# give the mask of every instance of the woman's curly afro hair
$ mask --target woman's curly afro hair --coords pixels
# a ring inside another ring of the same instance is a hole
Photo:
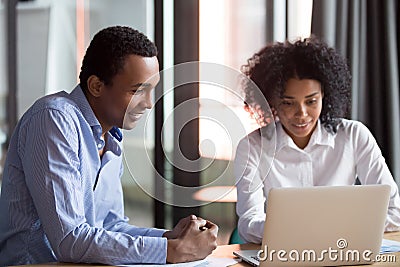
[[[304,79],[311,79],[319,81],[324,95],[322,105],[322,111],[320,116],[320,120],[328,131],[332,132],[336,132],[338,124],[341,118],[346,117],[349,113],[351,98],[350,88],[351,84],[351,75],[346,60],[337,52],[322,41],[313,36],[303,40],[299,40],[293,43],[287,41],[283,43],[277,42],[266,46],[250,58],[247,65],[242,66],[242,71],[250,80],[244,82],[245,105],[248,110],[253,110],[261,125],[266,125],[272,115],[270,111],[259,97],[254,97],[258,94],[254,92],[256,87],[251,83],[255,83],[269,104],[273,103],[273,99],[279,98],[284,94],[286,82],[291,78]]]

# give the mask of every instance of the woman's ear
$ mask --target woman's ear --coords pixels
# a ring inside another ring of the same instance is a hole
[[[97,97],[101,96],[104,85],[104,84],[96,75],[92,75],[88,78],[87,83],[87,85],[88,91],[92,96],[97,98]]]

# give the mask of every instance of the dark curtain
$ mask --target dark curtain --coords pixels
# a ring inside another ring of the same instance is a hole
[[[313,0],[312,33],[321,38],[333,46],[348,59],[352,74],[352,107],[350,117],[363,122],[371,131],[375,137],[380,147],[388,165],[396,181],[400,185],[400,151],[399,66],[399,4],[397,0]]]

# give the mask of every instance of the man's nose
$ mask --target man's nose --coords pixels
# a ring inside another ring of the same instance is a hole
[[[144,105],[146,106],[143,106],[147,109],[151,109],[153,106],[152,99],[150,91],[149,93],[146,93],[145,96]]]

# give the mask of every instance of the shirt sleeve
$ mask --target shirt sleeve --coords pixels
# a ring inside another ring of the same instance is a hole
[[[238,223],[238,231],[241,238],[245,241],[255,243],[261,243],[262,240],[266,213],[264,212],[265,200],[263,193],[263,178],[260,169],[260,146],[248,136],[241,140],[237,148],[234,165],[234,169],[236,180],[238,198],[237,200],[236,211],[239,218]]]
[[[354,141],[356,165],[356,172],[361,183],[362,184],[387,184],[391,186],[391,189],[389,205],[385,227],[385,231],[400,231],[400,201],[398,187],[393,178],[377,143],[375,139],[367,127],[360,122],[356,122],[355,127],[352,128],[350,135]]]
[[[162,236],[166,231],[165,229],[149,228],[138,227],[130,224],[128,222],[128,218],[126,217],[123,219],[118,219],[112,222],[113,223],[106,222],[110,226],[105,226],[109,231],[125,233],[128,234],[133,237],[138,236],[160,237],[162,237]]]
[[[19,145],[19,150],[26,178],[26,182],[38,213],[41,224],[58,261],[71,262],[100,263],[113,265],[120,264],[145,263],[166,263],[167,239],[159,237],[161,232],[149,230],[150,236],[141,236],[144,230],[136,231],[132,230],[118,231],[128,227],[122,223],[108,229],[90,226],[85,219],[85,196],[82,184],[82,178],[79,171],[79,139],[78,130],[79,126],[74,121],[73,117],[57,110],[46,109],[35,113],[23,128],[27,136]]]

